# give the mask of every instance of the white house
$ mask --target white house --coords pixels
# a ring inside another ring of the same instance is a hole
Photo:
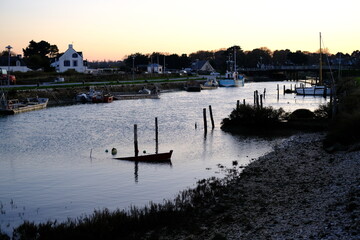
[[[69,47],[65,52],[61,54],[56,58],[55,58],[53,63],[51,63],[51,66],[55,68],[57,72],[64,72],[68,70],[74,70],[78,72],[85,72],[87,67],[87,62],[83,60],[83,56],[82,52],[79,52],[75,51],[72,44],[69,44]]]
[[[161,74],[163,73],[163,69],[162,65],[156,64],[149,64],[147,67],[147,72],[150,73],[157,73]]]

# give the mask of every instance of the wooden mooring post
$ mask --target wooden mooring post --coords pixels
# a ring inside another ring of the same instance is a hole
[[[156,116],[155,118],[155,140],[156,144],[155,151],[156,155],[158,152],[158,120]]]
[[[264,95],[260,94],[260,108],[263,108],[263,96]]]
[[[212,109],[211,105],[209,105],[209,112],[212,125],[212,129],[214,129],[215,128],[213,116]]]
[[[138,147],[137,132],[137,124],[134,124],[134,147],[135,157],[137,157],[139,152]]]
[[[279,100],[279,84],[277,84],[277,100]]]
[[[206,112],[206,108],[203,108],[203,115],[204,127],[204,131],[207,132],[207,125]]]

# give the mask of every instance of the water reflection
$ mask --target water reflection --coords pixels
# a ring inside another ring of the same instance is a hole
[[[162,94],[160,99],[117,101],[110,104],[86,104],[58,107],[12,116],[0,117],[0,200],[6,213],[1,215],[0,226],[3,230],[10,229],[24,220],[39,222],[55,218],[61,221],[70,217],[75,218],[85,213],[90,214],[95,209],[101,209],[105,207],[110,209],[125,208],[131,205],[142,206],[150,201],[157,202],[170,198],[185,188],[194,186],[196,180],[213,176],[222,176],[213,170],[218,164],[231,167],[234,160],[240,165],[246,165],[250,161],[270,151],[272,147],[284,139],[263,139],[255,137],[242,137],[223,132],[219,128],[222,119],[228,116],[235,107],[238,99],[245,99],[247,103],[252,103],[254,90],[267,88],[266,97],[263,102],[264,106],[283,107],[286,111],[301,107],[313,110],[326,99],[310,97],[299,97],[292,94],[276,96],[276,83],[250,83],[241,88],[226,89],[222,88],[211,91],[203,91],[196,95],[185,92],[178,92]],[[154,120],[158,116],[158,148],[155,142],[155,151],[174,149],[174,153],[170,164],[149,164],[114,160],[110,153],[105,153],[106,149],[116,148],[120,156],[130,156],[134,154],[134,144],[133,125],[138,124],[140,151],[152,152],[154,148]],[[203,131],[203,108],[211,105],[215,127]],[[10,205],[11,200],[17,203],[18,209],[12,209]]]

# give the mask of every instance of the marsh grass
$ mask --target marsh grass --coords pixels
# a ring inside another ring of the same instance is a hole
[[[50,221],[38,224],[26,221],[13,230],[13,239],[35,239],[39,240],[46,239],[150,239],[157,239],[164,233],[188,232],[190,234],[202,231],[198,223],[207,221],[213,214],[219,210],[219,204],[228,193],[227,185],[235,179],[239,175],[239,171],[235,167],[232,169],[226,169],[227,173],[225,178],[218,179],[214,177],[198,181],[195,188],[185,190],[179,193],[174,200],[166,200],[162,203],[150,203],[142,208],[131,206],[129,210],[121,210],[111,211],[107,209],[97,210],[91,215],[68,220],[64,222]],[[227,208],[225,204],[220,204],[221,208]],[[0,239],[7,239],[8,236],[4,235]]]

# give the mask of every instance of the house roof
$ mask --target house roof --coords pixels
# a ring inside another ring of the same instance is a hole
[[[26,66],[26,64],[24,60],[19,56],[11,56],[10,59],[10,66],[17,66],[17,62],[19,61],[20,62],[20,66]],[[0,59],[0,66],[8,66],[8,56],[1,56]]]
[[[202,60],[194,62],[192,64],[192,69],[195,70],[199,70],[209,61],[205,60]]]

